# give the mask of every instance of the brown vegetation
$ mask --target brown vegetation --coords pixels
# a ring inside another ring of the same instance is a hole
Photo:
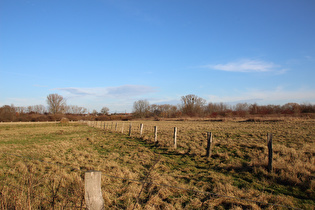
[[[231,105],[222,103],[207,103],[204,99],[192,94],[180,97],[182,104],[177,106],[168,104],[161,104],[163,105],[153,104],[151,106],[147,100],[139,100],[134,102],[132,115],[124,113],[118,114],[109,114],[109,110],[107,107],[103,107],[99,113],[94,109],[92,113],[88,113],[86,108],[73,105],[66,105],[65,99],[61,96],[57,94],[51,94],[47,96],[48,110],[42,105],[37,105],[25,107],[18,107],[6,105],[0,107],[0,122],[37,121],[53,121],[60,120],[64,117],[74,121],[83,120],[95,120],[99,121],[114,120],[128,120],[140,118],[154,118],[156,121],[164,118],[179,118],[183,119],[192,117],[197,118],[231,118],[242,117],[244,118],[271,117],[306,117],[314,119],[315,113],[315,105],[308,103],[299,104],[295,103],[288,103],[284,105],[262,105],[243,103],[239,103],[235,105]]]
[[[314,173],[315,169],[314,120],[286,119],[279,121],[270,121],[260,122],[239,120],[235,121],[132,121],[132,137],[127,137],[130,122],[95,122],[91,123],[95,128],[75,123],[64,124],[40,123],[0,124],[0,152],[2,156],[0,163],[0,204],[2,209],[21,209],[30,208],[37,209],[85,207],[83,172],[87,170],[99,170],[103,172],[102,189],[106,209],[177,209],[242,209],[281,208],[280,205],[306,209],[311,209],[315,203]],[[272,132],[274,137],[274,171],[270,174],[267,169],[267,153],[266,136],[267,132]],[[210,161],[206,157],[206,133],[209,131],[213,132],[215,144]],[[172,146],[173,126],[178,128],[176,151]],[[154,144],[154,126],[158,126],[158,144]],[[143,137],[139,138],[139,123],[144,123]],[[131,180],[145,180],[153,183],[144,185]],[[226,196],[240,198],[233,199]],[[177,187],[171,188],[164,185]],[[255,202],[243,199],[255,200]]]

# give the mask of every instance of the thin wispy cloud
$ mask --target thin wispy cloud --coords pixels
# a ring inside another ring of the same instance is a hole
[[[283,73],[287,70],[280,67],[282,66],[277,65],[272,62],[270,62],[259,60],[247,59],[243,59],[235,62],[230,62],[222,64],[206,65],[202,66],[202,67],[210,69],[223,71],[234,72],[242,72],[246,73],[255,72],[274,72]]]
[[[54,88],[57,90],[64,92],[69,96],[67,97],[82,97],[86,96],[103,97],[111,97],[115,98],[126,97],[131,97],[144,95],[150,93],[156,92],[156,88],[150,86],[136,85],[121,85],[123,86],[111,87],[107,87],[85,88],[76,87],[60,88]]]
[[[281,87],[277,87],[276,89],[272,90],[251,90],[240,93],[239,92],[237,96],[224,96],[210,95],[207,97],[207,101],[212,102],[225,102],[230,103],[243,102],[247,102],[251,103],[256,102],[268,104],[266,103],[272,103],[277,104],[282,101],[283,103],[292,102],[300,102],[298,103],[309,102],[314,103],[315,101],[315,94],[314,90],[301,89],[299,90],[286,90]]]

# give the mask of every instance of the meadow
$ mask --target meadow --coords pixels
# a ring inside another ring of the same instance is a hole
[[[84,191],[84,172],[90,170],[102,170],[102,191],[106,209],[284,209],[288,207],[304,209],[315,209],[315,119],[289,119],[258,121],[234,120],[212,121],[208,120],[164,121],[133,121],[127,122],[115,121],[80,123],[0,123],[0,209],[62,209],[85,208]],[[268,160],[267,133],[273,133],[273,170],[270,174],[267,169]],[[214,144],[210,160],[206,156],[207,132],[212,132]],[[173,128],[177,126],[177,149],[173,145]],[[154,125],[158,128],[158,142],[154,142]],[[140,138],[140,124],[144,125],[142,136]],[[132,126],[131,136],[129,136],[130,122]]]

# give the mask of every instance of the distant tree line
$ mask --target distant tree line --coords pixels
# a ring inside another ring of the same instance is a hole
[[[36,105],[24,107],[17,107],[13,105],[5,105],[0,108],[0,120],[5,122],[10,121],[53,121],[57,120],[58,121],[65,117],[71,120],[97,120],[102,115],[108,115],[110,110],[106,107],[103,107],[100,113],[95,110],[90,114],[86,108],[75,105],[67,105],[66,100],[61,95],[55,94],[51,94],[46,97],[47,106],[41,105]]]
[[[192,94],[181,97],[181,102],[179,105],[161,104],[151,104],[146,100],[139,100],[134,102],[133,107],[132,115],[122,114],[109,114],[109,109],[104,106],[98,113],[95,109],[90,114],[86,108],[74,105],[67,105],[66,101],[61,95],[55,94],[48,95],[46,101],[48,106],[40,105],[36,105],[25,107],[17,107],[13,105],[5,105],[0,108],[0,121],[58,121],[65,117],[71,120],[129,120],[133,118],[169,118],[192,117],[207,117],[211,118],[222,117],[240,117],[259,116],[282,115],[291,115],[315,114],[315,105],[308,103],[299,104],[297,103],[289,103],[282,105],[263,105],[244,103],[239,103],[235,105],[230,105],[226,103],[207,103],[205,99]]]
[[[141,118],[146,117],[176,118],[177,117],[231,117],[235,116],[244,117],[252,115],[257,115],[261,116],[270,115],[299,115],[297,114],[315,113],[315,105],[308,103],[299,104],[297,103],[289,103],[282,105],[259,105],[256,103],[252,104],[246,103],[239,103],[235,105],[230,105],[226,103],[206,103],[206,100],[202,98],[192,94],[184,96],[181,97],[181,104],[177,105],[178,106],[166,104],[161,105],[153,104],[151,106],[147,100],[139,100],[134,102],[133,109],[133,116]]]

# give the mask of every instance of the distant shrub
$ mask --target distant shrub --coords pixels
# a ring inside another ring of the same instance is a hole
[[[65,124],[65,123],[69,123],[69,119],[64,117],[60,120],[60,123]]]

